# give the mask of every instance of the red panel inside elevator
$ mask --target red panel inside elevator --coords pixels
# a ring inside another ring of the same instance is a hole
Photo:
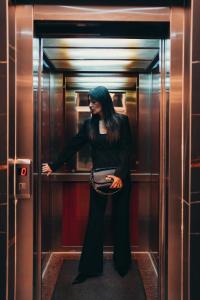
[[[62,246],[82,246],[88,218],[89,208],[89,186],[87,182],[72,182],[68,183],[65,183],[63,189],[63,202],[62,225]],[[133,186],[131,191],[130,212],[130,233],[131,245],[136,245],[138,241],[138,222],[137,217],[138,199],[137,194],[138,190],[137,185]],[[104,245],[108,246],[112,246],[111,216],[112,203],[108,200],[105,215],[105,241]]]

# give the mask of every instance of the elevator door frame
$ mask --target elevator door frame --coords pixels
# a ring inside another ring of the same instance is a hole
[[[173,300],[180,300],[183,294],[183,282],[181,273],[182,269],[183,254],[182,247],[182,233],[181,229],[182,219],[182,184],[183,180],[182,167],[182,126],[183,114],[182,105],[184,96],[183,83],[183,47],[184,17],[184,9],[180,7],[164,7],[160,8],[156,7],[115,7],[91,6],[93,7],[83,6],[78,7],[70,6],[46,6],[48,5],[22,6],[19,5],[18,14],[18,24],[20,24],[17,36],[19,41],[23,40],[32,43],[34,29],[33,25],[35,20],[44,21],[50,20],[53,21],[59,20],[66,21],[110,21],[151,22],[170,22],[171,60],[170,76],[171,80],[169,111],[169,143],[167,143],[166,128],[166,117],[163,109],[161,112],[161,156],[160,181],[160,206],[160,242],[160,280],[159,284],[160,288],[160,300],[168,299]],[[168,239],[168,254],[167,267],[168,271],[167,278],[165,278],[166,268],[165,254],[166,244],[166,239]],[[168,198],[165,199],[166,179],[166,168],[169,170],[168,175],[169,182],[168,189]],[[27,51],[26,58],[29,62],[33,60],[33,53]],[[27,18],[32,19],[32,26],[30,21],[28,27],[30,36],[27,35],[27,26],[26,22]],[[165,205],[167,199],[168,205],[168,217],[167,224],[165,218],[166,216]],[[20,57],[20,50],[17,59],[23,65],[23,53]],[[164,160],[169,157],[168,165],[167,167]],[[168,226],[168,232],[165,234],[165,225]],[[31,127],[30,131],[31,137],[34,134]],[[27,12],[23,16],[23,8]],[[29,91],[33,92],[31,85]],[[173,211],[177,212],[176,217]],[[165,98],[161,99],[164,103]],[[26,90],[21,92],[26,93]],[[23,27],[24,22],[26,26]]]
[[[149,11],[145,8],[133,8],[129,7],[123,10],[122,7],[115,9],[104,7],[99,10],[99,7],[86,8],[82,7],[77,8],[71,7],[62,7],[46,6],[34,6],[34,20],[41,21],[53,21],[57,20],[62,21],[107,21],[111,20],[114,21],[145,22],[170,22],[170,40],[175,42],[171,45],[175,52],[177,48],[177,41],[172,39],[171,38],[176,33],[175,29],[180,32],[180,24],[174,19],[179,16],[182,10],[177,8],[172,10],[166,7],[164,8],[154,8]],[[166,183],[165,179],[168,166],[166,166],[165,161],[169,154],[166,150],[167,136],[166,119],[167,101],[165,93],[165,85],[164,81],[165,73],[164,75],[165,70],[162,70],[161,88],[162,90],[160,113],[161,118],[160,125],[161,132],[160,135],[160,143],[161,147],[160,154],[160,200],[159,198],[160,209],[159,214],[161,217],[159,221],[159,233],[161,237],[159,241],[159,269],[159,290],[160,300],[166,299],[166,293],[170,298],[170,281],[167,288],[166,274],[167,270],[166,265],[166,243],[166,233],[165,229],[166,223],[165,219],[166,215]],[[171,63],[173,66],[173,55],[171,52]],[[170,89],[170,98],[172,101],[172,94]],[[169,269],[169,263],[167,258],[168,267]],[[177,102],[177,93],[175,99]],[[170,77],[174,75],[170,73]],[[171,236],[173,236],[173,232],[171,232]],[[102,13],[106,11],[106,14]],[[166,291],[168,288],[168,294]],[[170,229],[170,225],[168,229]]]

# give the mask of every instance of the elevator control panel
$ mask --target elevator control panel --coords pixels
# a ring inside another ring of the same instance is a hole
[[[31,197],[32,179],[32,164],[30,159],[17,159],[15,163],[16,177],[16,198],[19,199],[28,199]]]

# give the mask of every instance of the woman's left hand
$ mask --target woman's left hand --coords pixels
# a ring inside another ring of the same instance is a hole
[[[122,188],[123,184],[121,178],[118,177],[113,175],[107,175],[106,178],[112,178],[113,180],[113,182],[111,186],[109,187],[112,188]]]

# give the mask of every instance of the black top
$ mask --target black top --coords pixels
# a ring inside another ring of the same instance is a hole
[[[65,161],[69,161],[74,154],[81,149],[81,147],[87,143],[89,143],[91,147],[91,152],[92,158],[93,168],[117,167],[115,175],[121,178],[122,180],[126,178],[129,173],[130,169],[130,160],[131,140],[132,142],[130,128],[128,119],[127,115],[117,114],[119,118],[120,124],[120,137],[118,141],[109,142],[107,139],[106,134],[99,134],[99,126],[97,126],[96,131],[96,137],[94,141],[89,138],[89,126],[90,118],[85,121],[77,134],[73,137],[68,145],[66,145],[55,161],[52,163],[48,163],[53,171],[57,170]]]

